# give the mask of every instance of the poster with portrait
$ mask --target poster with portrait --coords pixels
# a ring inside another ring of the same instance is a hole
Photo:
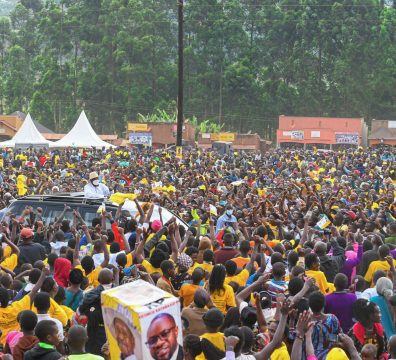
[[[136,360],[142,359],[155,360],[183,360],[182,335],[182,329],[179,299],[164,291],[142,280],[138,280],[109,290],[102,292],[102,306],[104,322],[110,350],[111,359]]]

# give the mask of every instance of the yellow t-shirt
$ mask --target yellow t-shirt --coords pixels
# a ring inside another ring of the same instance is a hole
[[[198,263],[194,263],[194,264],[188,271],[189,274],[191,275],[193,271],[197,268],[200,268],[209,273],[211,273],[213,269],[214,265],[212,264],[204,263],[202,264]]]
[[[1,262],[1,266],[11,271],[13,271],[16,267],[18,262],[18,258],[16,254],[14,253],[10,255],[12,256],[7,257]]]
[[[48,311],[48,314],[53,318],[57,319],[61,322],[63,326],[66,326],[68,322],[68,318],[66,313],[63,309],[62,306],[57,303],[54,299],[50,298],[50,307]],[[37,313],[37,309],[32,304],[31,309],[33,312]]]
[[[133,264],[133,258],[132,253],[128,253],[126,257],[127,257],[127,262],[126,266],[127,268],[132,266]]]
[[[61,307],[67,316],[68,320],[68,321],[72,322],[73,318],[73,317],[75,313],[72,309],[65,305],[61,305]]]
[[[87,277],[89,284],[88,286],[92,286],[95,288],[99,286],[100,284],[98,280],[99,272],[103,269],[101,268],[103,267],[99,266],[92,271],[92,272],[87,275],[85,274],[85,270],[83,269],[81,265],[78,265],[74,268],[80,269],[83,273],[84,276]]]
[[[364,277],[365,281],[369,282],[367,283],[372,283],[373,275],[377,270],[379,270],[388,271],[390,268],[390,266],[386,260],[378,260],[370,263],[369,267]],[[393,261],[395,266],[396,266],[396,262],[394,259]]]
[[[94,287],[95,288],[99,286],[100,284],[98,280],[99,272],[103,269],[101,268],[103,267],[99,266],[96,268],[90,273],[86,276],[88,278],[89,284],[89,285]]]
[[[216,332],[218,333],[206,333],[201,336],[201,339],[205,339],[209,341],[220,350],[225,351],[224,333],[220,332]]]
[[[282,342],[281,346],[277,348],[272,352],[271,356],[271,360],[290,360],[290,356],[286,346],[285,343]]]
[[[310,270],[306,270],[305,273],[307,277],[311,277],[315,279],[316,283],[316,284],[319,288],[319,289],[323,294],[327,294],[332,293],[335,289],[333,284],[328,282],[323,272],[321,271]]]
[[[160,273],[162,276],[162,272],[160,268],[156,268],[152,266],[150,262],[148,260],[144,259],[142,263],[142,264],[149,274],[156,272]]]
[[[248,270],[244,269],[239,274],[232,276],[226,276],[224,283],[228,285],[229,283],[233,281],[237,283],[240,286],[245,286],[250,274]]]
[[[6,258],[10,256],[12,252],[12,249],[11,248],[8,244],[3,250],[3,256]]]
[[[26,294],[20,301],[16,301],[9,305],[5,308],[0,307],[0,328],[2,332],[0,339],[0,341],[3,346],[5,345],[5,341],[7,334],[11,331],[16,331],[19,329],[19,325],[17,321],[17,317],[20,312],[26,310],[30,310],[31,301],[30,297]]]
[[[227,310],[227,306],[230,307],[235,307],[236,305],[235,297],[233,289],[231,286],[224,284],[224,290],[217,290],[210,294],[213,304],[224,314],[226,314]]]
[[[179,297],[182,298],[183,298],[183,307],[187,307],[188,306],[193,302],[195,293],[198,288],[200,288],[200,286],[198,285],[190,284],[186,283],[182,285],[179,292]]]

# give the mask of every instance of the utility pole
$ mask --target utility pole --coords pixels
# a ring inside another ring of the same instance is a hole
[[[178,100],[177,127],[176,146],[181,147],[182,143],[183,117],[183,55],[184,49],[183,40],[184,36],[183,25],[183,0],[178,0]]]

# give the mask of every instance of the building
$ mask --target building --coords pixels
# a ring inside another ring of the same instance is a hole
[[[127,135],[131,145],[142,145],[151,146],[155,149],[163,148],[176,144],[176,139],[177,125],[174,123],[167,123],[128,123],[127,128]],[[183,145],[195,145],[195,130],[194,126],[186,122],[183,126]]]
[[[8,115],[0,115],[0,140],[2,141],[12,139],[18,130],[21,126],[26,117],[25,113],[18,111]],[[53,131],[49,129],[43,125],[33,120],[34,124],[40,133],[46,133],[53,134]]]
[[[320,147],[330,147],[343,145],[356,146],[367,146],[367,126],[362,118],[340,118],[318,117],[309,117],[287,116],[281,115],[279,118],[279,127],[277,131],[277,145],[280,146],[294,144],[300,144],[304,146],[309,145]]]
[[[369,137],[369,146],[373,146],[381,144],[383,145],[387,145],[396,146],[396,120],[376,120],[372,119],[371,130]]]
[[[198,141],[198,147],[202,149],[208,149],[212,148],[213,142],[218,141],[232,142],[232,148],[236,150],[255,151],[266,151],[272,142],[264,140],[257,134],[236,134],[230,133],[212,134],[205,133],[199,134]]]

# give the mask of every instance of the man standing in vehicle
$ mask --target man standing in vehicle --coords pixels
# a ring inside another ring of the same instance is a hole
[[[109,197],[110,193],[109,188],[105,185],[101,183],[99,183],[99,177],[97,172],[91,172],[89,175],[89,183],[85,185],[84,190],[84,194],[86,198],[96,198]]]

